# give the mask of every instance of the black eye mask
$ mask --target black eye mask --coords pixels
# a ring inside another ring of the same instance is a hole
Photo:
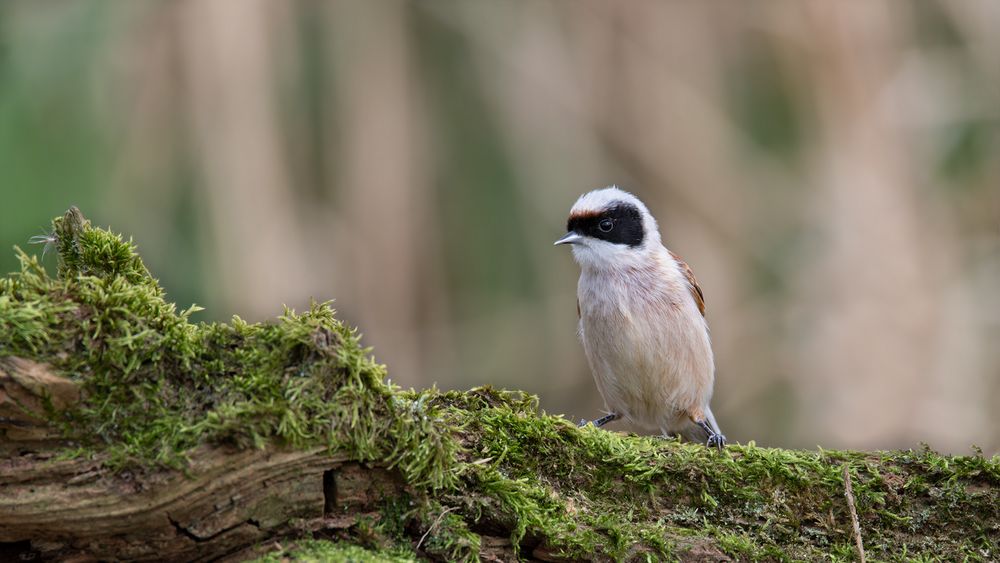
[[[567,231],[575,232],[581,235],[613,243],[635,247],[641,245],[644,239],[642,216],[638,208],[634,204],[623,202],[614,202],[605,210],[601,212],[573,215],[569,219],[567,226]],[[606,230],[608,225],[606,220],[611,220],[611,230]]]

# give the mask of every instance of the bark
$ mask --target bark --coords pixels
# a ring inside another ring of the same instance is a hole
[[[113,470],[104,466],[102,458],[63,460],[59,456],[70,444],[60,439],[61,431],[46,424],[46,403],[65,409],[80,399],[78,384],[50,373],[42,364],[18,358],[0,360],[0,428],[5,459],[0,465],[0,541],[6,544],[0,554],[32,554],[54,559],[209,560],[235,556],[273,538],[349,528],[360,518],[370,516],[377,500],[401,493],[404,485],[397,474],[377,467],[367,467],[337,455],[329,455],[326,448],[299,450],[271,447],[260,450],[242,450],[226,445],[201,447],[190,455],[190,465],[183,470]]]

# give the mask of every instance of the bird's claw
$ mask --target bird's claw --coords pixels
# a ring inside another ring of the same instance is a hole
[[[726,438],[723,434],[717,433],[713,433],[709,435],[706,441],[706,447],[714,447],[720,450],[725,446],[727,442]]]
[[[707,433],[708,437],[706,441],[706,446],[711,448],[712,447],[718,448],[720,451],[726,444],[726,439],[724,435],[716,431],[704,420],[699,420],[694,422]]]

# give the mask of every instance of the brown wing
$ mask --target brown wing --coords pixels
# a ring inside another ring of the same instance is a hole
[[[705,315],[705,306],[704,295],[691,268],[683,260],[680,256],[671,251],[668,251],[678,264],[679,268],[685,276],[688,283],[690,292],[703,316]]]

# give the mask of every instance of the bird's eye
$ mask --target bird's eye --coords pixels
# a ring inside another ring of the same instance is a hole
[[[605,218],[599,222],[598,227],[601,231],[606,233],[610,232],[613,228],[614,224],[613,220],[609,218]]]

